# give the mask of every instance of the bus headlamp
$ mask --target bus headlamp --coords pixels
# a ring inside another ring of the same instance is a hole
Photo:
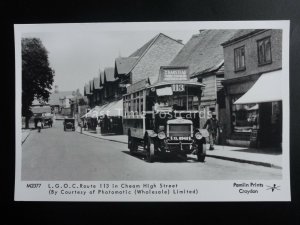
[[[200,132],[196,132],[198,133],[195,133],[195,138],[198,140],[202,139],[203,136],[202,136]]]
[[[161,139],[165,139],[166,138],[166,134],[163,132],[159,132],[158,134],[158,138]]]

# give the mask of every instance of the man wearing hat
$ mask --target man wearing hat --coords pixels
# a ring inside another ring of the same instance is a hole
[[[209,134],[209,140],[210,146],[209,150],[214,150],[214,145],[216,141],[216,137],[218,132],[219,126],[219,122],[216,117],[216,113],[214,112],[212,112],[212,117],[207,120],[203,128],[208,130]]]

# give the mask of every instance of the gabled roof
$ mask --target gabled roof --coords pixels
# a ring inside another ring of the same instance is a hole
[[[48,102],[49,105],[61,105],[61,103],[60,99],[62,99],[66,96],[72,95],[73,91],[62,91],[58,92],[57,93],[55,92],[50,94]]]
[[[131,54],[129,57],[139,57],[144,54],[144,53],[155,40],[160,34],[158,34],[141,47]]]
[[[100,89],[100,77],[95,77],[93,80],[93,89]]]
[[[114,67],[107,67],[106,69],[105,67],[104,74],[104,78],[105,82],[111,82],[115,81],[114,71]]]
[[[90,85],[89,84],[85,84],[84,89],[84,96],[90,95],[91,93],[90,89]]]
[[[169,65],[172,66],[189,66],[189,72],[192,77],[198,75],[208,73],[219,69],[223,65],[224,61],[223,48],[221,44],[230,39],[240,30],[205,30],[200,33],[192,36],[190,40],[186,44],[172,61]]]
[[[93,80],[91,80],[89,81],[90,93],[94,92],[93,91]]]
[[[146,55],[148,51],[154,44],[157,40],[166,39],[172,40],[173,42],[178,44],[179,47],[180,45],[180,50],[183,46],[183,45],[180,40],[176,40],[164,34],[160,33],[157,35],[140,48],[132,54],[131,53],[130,57],[138,57],[138,58],[130,70],[127,74],[129,74],[136,66],[144,56],[145,55]],[[164,43],[162,42],[161,41],[162,48]],[[152,77],[151,77],[150,80],[154,78]],[[173,50],[174,52],[174,48],[170,50]],[[177,53],[176,51],[175,55]],[[143,77],[140,78],[143,79]],[[136,80],[136,79],[134,79],[132,80]],[[150,61],[149,63],[151,63]],[[164,64],[163,62],[162,64]],[[146,70],[145,72],[147,72]],[[153,60],[153,57],[152,58]]]
[[[32,106],[38,106],[45,105],[49,105],[49,103],[48,102],[40,101],[36,98],[35,97],[31,105]]]
[[[116,58],[115,63],[115,77],[117,77],[119,75],[124,75],[130,72],[131,69],[134,64],[138,59],[138,57],[118,57],[120,58]]]
[[[99,76],[100,80],[100,86],[103,86],[104,82],[104,71],[101,71]]]

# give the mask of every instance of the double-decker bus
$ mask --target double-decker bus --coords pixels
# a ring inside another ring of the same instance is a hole
[[[161,67],[158,81],[150,85],[149,79],[145,79],[133,84],[127,88],[127,93],[123,97],[123,125],[124,133],[128,135],[128,147],[132,155],[139,151],[143,151],[146,155],[146,159],[151,163],[158,157],[165,154],[174,153],[178,154],[186,158],[188,154],[196,153],[198,161],[204,161],[206,153],[206,142],[200,128],[200,119],[199,106],[201,102],[201,95],[204,84],[188,78],[188,67]]]

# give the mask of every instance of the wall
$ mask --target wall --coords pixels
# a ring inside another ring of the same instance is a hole
[[[281,68],[282,64],[282,30],[268,30],[264,32],[233,44],[228,46],[224,46],[224,54],[225,62],[224,60],[225,79],[230,79],[249,75],[274,70]],[[258,61],[257,41],[267,36],[271,36],[271,49],[272,63],[267,65],[259,66]],[[245,60],[246,70],[242,71],[235,72],[234,59],[234,49],[245,45]]]
[[[182,49],[183,45],[174,40],[171,39],[163,35],[160,35],[153,45],[150,48],[137,64],[132,71],[132,83],[134,83],[145,78],[149,77],[151,82],[152,83],[156,81],[158,77],[160,66],[165,66],[169,64],[178,53]]]
[[[205,87],[203,91],[203,95],[201,99],[202,101],[209,100],[215,100],[217,97],[216,79],[216,76],[214,75],[206,77],[205,76],[202,80],[202,82],[205,86]]]

